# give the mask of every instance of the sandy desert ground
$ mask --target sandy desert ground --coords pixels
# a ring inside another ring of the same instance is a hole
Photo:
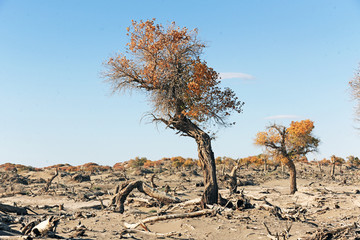
[[[57,221],[57,227],[43,236],[35,237],[33,232],[27,233],[35,238],[48,239],[58,238],[73,239],[241,239],[360,239],[360,229],[358,225],[360,213],[360,190],[359,169],[344,166],[340,172],[338,168],[334,179],[329,176],[329,167],[323,167],[321,172],[317,166],[298,162],[298,191],[293,195],[289,194],[289,175],[280,168],[267,170],[241,167],[237,172],[238,193],[230,195],[224,174],[230,174],[230,168],[218,166],[218,179],[221,195],[233,203],[243,200],[249,204],[231,208],[214,205],[208,207],[205,211],[197,204],[186,201],[200,198],[203,192],[202,181],[202,173],[200,169],[185,170],[181,169],[157,169],[117,171],[112,170],[85,172],[60,172],[53,180],[47,192],[43,189],[55,173],[55,168],[46,169],[42,171],[22,171],[12,172],[1,170],[0,204],[4,206],[15,206],[20,209],[26,209],[27,214],[21,215],[7,211],[0,212],[0,239],[22,239],[8,236],[19,236],[24,226],[35,220],[42,221],[51,217]],[[167,190],[169,194],[179,199],[181,203],[162,204],[158,201],[134,189],[127,197],[124,214],[117,212],[111,204],[116,187],[126,182],[141,180],[150,185],[154,175],[153,182],[157,185],[156,190],[163,192]],[[146,219],[150,217],[158,218],[172,215],[185,217],[148,222]],[[132,230],[128,224],[141,223]],[[197,212],[200,216],[189,217],[193,214]],[[80,174],[82,179],[76,178]]]

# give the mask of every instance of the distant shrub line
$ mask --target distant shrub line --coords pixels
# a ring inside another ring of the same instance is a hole
[[[152,161],[144,157],[136,157],[127,161],[115,163],[112,167],[100,165],[96,163],[91,162],[76,166],[73,166],[69,164],[58,164],[46,167],[40,168],[30,166],[26,166],[21,164],[5,163],[0,165],[0,171],[12,172],[31,171],[43,171],[46,169],[58,169],[64,172],[76,172],[80,171],[91,172],[118,171],[124,171],[130,169],[141,169],[158,168],[189,169],[196,167],[201,167],[199,160],[191,158],[184,158],[180,156],[168,158],[165,157],[159,160]],[[217,165],[222,165],[231,168],[232,166],[239,165],[245,167],[250,167],[259,168],[266,164],[269,166],[277,166],[281,165],[281,159],[277,158],[271,158],[265,154],[258,155],[235,159],[228,157],[217,157],[215,161]],[[360,161],[359,157],[349,156],[345,159],[333,155],[329,160],[325,158],[319,161],[318,160],[308,161],[307,157],[302,157],[295,162],[301,162],[307,164],[328,166],[332,164],[339,165],[345,164],[351,167],[356,167],[360,166]]]

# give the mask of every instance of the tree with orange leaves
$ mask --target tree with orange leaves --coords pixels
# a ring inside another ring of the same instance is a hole
[[[264,146],[268,152],[277,157],[289,168],[290,176],[290,193],[293,194],[297,191],[296,178],[296,170],[295,165],[293,161],[300,156],[305,156],[307,153],[316,151],[319,144],[320,140],[312,135],[312,130],[314,129],[314,125],[313,121],[309,120],[304,120],[300,121],[293,121],[288,128],[281,125],[273,124],[267,127],[267,131],[257,133],[255,144],[260,146]]]
[[[202,199],[204,203],[209,204],[218,203],[218,187],[216,177],[215,160],[211,145],[211,137],[203,129],[206,124],[213,123],[227,126],[231,125],[225,119],[233,112],[241,113],[243,104],[235,95],[231,89],[221,89],[218,73],[207,65],[200,57],[205,46],[197,37],[197,29],[192,30],[178,27],[173,23],[166,27],[155,23],[154,19],[140,22],[132,21],[132,26],[127,29],[130,41],[127,45],[127,54],[121,54],[109,59],[106,65],[109,70],[105,73],[106,81],[110,83],[114,92],[119,92],[123,90],[142,90],[146,92],[153,107],[153,110],[150,115],[153,121],[162,123],[181,134],[195,139],[198,147],[198,154],[204,173],[205,190]]]

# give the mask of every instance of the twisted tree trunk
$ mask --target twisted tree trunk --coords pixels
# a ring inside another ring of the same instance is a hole
[[[199,133],[195,139],[197,143],[198,149],[198,156],[201,163],[204,174],[204,182],[205,188],[204,193],[202,197],[202,204],[213,204],[218,202],[218,188],[216,174],[216,168],[214,154],[212,150],[211,144],[211,140],[208,134],[199,129],[198,128]]]
[[[218,188],[216,174],[216,168],[214,154],[212,150],[211,143],[211,139],[209,135],[201,129],[183,114],[179,113],[169,120],[161,119],[156,119],[165,123],[169,127],[180,132],[182,135],[194,138],[197,144],[198,150],[198,155],[204,174],[204,183],[205,189],[202,198],[202,205],[209,204],[213,204],[218,203]]]

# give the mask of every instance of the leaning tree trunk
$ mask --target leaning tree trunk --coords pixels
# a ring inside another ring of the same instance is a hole
[[[290,178],[290,194],[294,194],[297,190],[296,175],[296,170],[294,162],[290,159],[286,158],[286,160],[285,165],[289,168]]]
[[[216,174],[216,170],[214,154],[212,150],[211,143],[211,139],[209,135],[201,129],[189,119],[182,114],[178,114],[173,118],[169,120],[160,119],[165,123],[171,128],[177,130],[186,136],[194,138],[197,144],[198,150],[198,155],[204,174],[204,183],[205,189],[202,198],[202,204],[213,204],[218,203],[218,188]]]
[[[205,188],[204,193],[202,197],[202,204],[213,204],[218,202],[218,188],[216,174],[216,168],[214,154],[212,150],[211,144],[211,140],[208,134],[199,129],[200,132],[195,139],[197,143],[198,149],[198,155],[204,174],[204,184]]]

